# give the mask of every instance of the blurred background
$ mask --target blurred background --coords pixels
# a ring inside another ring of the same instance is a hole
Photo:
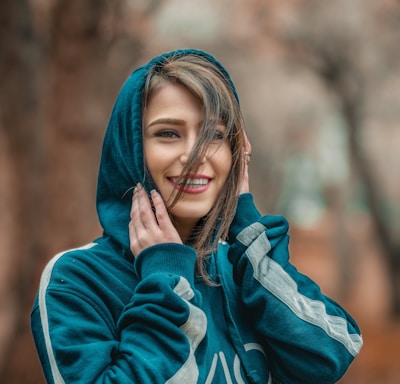
[[[237,85],[253,150],[251,169],[251,187],[261,212],[287,215],[290,221],[292,263],[318,282],[324,292],[338,301],[357,319],[363,332],[365,345],[360,355],[340,383],[400,383],[399,352],[400,346],[400,53],[400,2],[395,0],[218,0],[146,0],[0,0],[0,383],[44,383],[29,328],[29,316],[42,269],[48,260],[59,251],[87,243],[101,234],[95,207],[97,173],[103,136],[115,98],[124,80],[135,67],[164,51],[185,47],[193,47],[209,51],[225,64]]]

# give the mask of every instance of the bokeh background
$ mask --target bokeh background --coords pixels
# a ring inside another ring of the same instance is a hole
[[[365,344],[361,354],[340,383],[357,384],[400,383],[400,172],[400,2],[393,0],[191,0],[0,0],[0,383],[44,383],[29,328],[29,315],[43,265],[57,252],[87,243],[101,234],[95,207],[97,172],[103,136],[116,94],[132,69],[163,51],[186,47],[204,49],[212,53],[226,65],[237,85],[253,150],[251,169],[251,187],[261,212],[287,215],[290,221],[292,261],[298,269],[315,279],[325,292],[346,307],[358,321],[363,332]]]

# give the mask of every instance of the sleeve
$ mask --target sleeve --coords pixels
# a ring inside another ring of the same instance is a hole
[[[198,370],[194,357],[195,350],[206,334],[206,316],[199,308],[201,298],[199,293],[193,289],[194,269],[196,254],[192,248],[176,244],[159,244],[143,251],[135,260],[135,268],[141,280],[135,289],[131,300],[116,319],[110,318],[110,314],[81,290],[65,288],[66,282],[61,286],[52,282],[48,271],[43,273],[37,301],[32,312],[31,326],[46,378],[48,383],[119,383],[197,383]],[[167,256],[173,252],[175,262],[171,263]]]
[[[357,324],[347,312],[331,299],[322,294],[318,285],[310,279],[298,272],[294,266],[290,264],[288,246],[288,224],[285,218],[276,216],[261,216],[254,205],[252,196],[248,194],[240,195],[236,215],[230,228],[229,241],[230,245],[229,257],[234,269],[234,279],[241,288],[242,299],[251,314],[251,321],[262,341],[270,360],[272,371],[277,380],[283,383],[307,383],[332,384],[337,382],[343,375],[362,347],[362,338]]]

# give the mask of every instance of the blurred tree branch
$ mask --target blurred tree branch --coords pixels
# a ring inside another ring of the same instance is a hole
[[[277,52],[287,63],[308,69],[319,78],[332,97],[333,103],[345,124],[353,174],[361,184],[365,193],[365,198],[390,281],[391,311],[393,317],[400,317],[400,240],[396,232],[397,227],[387,213],[387,199],[378,174],[378,169],[373,163],[365,145],[366,125],[366,116],[374,100],[376,87],[392,71],[398,71],[400,56],[397,46],[400,39],[400,2],[392,0],[386,0],[381,2],[352,0],[340,0],[333,2],[322,2],[318,0],[288,1],[283,3],[276,1],[250,0],[240,9],[239,16],[245,15],[249,27],[242,42],[258,48],[265,46],[278,46]],[[332,204],[344,210],[347,205],[337,188],[330,198],[338,200]],[[341,228],[338,241],[344,243],[345,230]],[[342,256],[342,270],[351,266]],[[340,216],[338,224],[343,223],[345,212],[335,212]],[[349,275],[347,271],[342,282],[346,285]],[[345,249],[348,255],[347,245],[341,244],[338,249]]]
[[[393,317],[400,318],[400,240],[392,231],[393,227],[385,212],[385,198],[374,167],[370,163],[362,139],[364,124],[365,101],[369,91],[367,83],[369,74],[362,57],[368,36],[366,30],[375,27],[372,21],[366,23],[357,11],[348,8],[357,5],[357,2],[323,4],[317,0],[307,0],[297,9],[299,22],[292,25],[292,29],[283,29],[274,32],[286,47],[286,50],[292,58],[314,71],[334,95],[339,109],[347,127],[349,142],[349,148],[354,168],[365,190],[367,203],[388,272],[391,290],[391,310]],[[400,17],[400,7],[389,7],[387,16],[398,21]],[[385,47],[392,63],[400,61],[394,55],[398,48],[394,45]],[[400,29],[398,23],[389,23],[386,28],[400,37]],[[382,54],[376,45],[374,55]],[[368,41],[369,47],[373,46],[373,42]],[[334,7],[341,10],[335,12]],[[394,38],[392,42],[399,40]]]
[[[301,16],[305,21],[308,16],[310,22],[304,22],[305,32],[285,41],[289,48],[298,58],[303,56],[304,63],[313,69],[335,95],[348,130],[349,146],[355,169],[365,189],[368,206],[388,271],[392,295],[391,306],[392,316],[400,318],[400,240],[392,231],[392,226],[385,212],[385,198],[374,169],[371,165],[362,143],[363,122],[363,111],[368,90],[366,84],[368,74],[362,66],[360,48],[363,44],[366,37],[360,25],[355,25],[350,32],[351,26],[337,24],[333,34],[328,18],[333,14],[329,12],[330,8],[324,5],[324,13],[316,13],[318,6],[316,1],[308,1],[306,6],[302,9]],[[319,27],[317,31],[313,22],[319,18]],[[397,8],[397,17],[400,18],[400,8]],[[306,55],[295,53],[306,51]],[[400,28],[397,28],[397,32],[400,37]],[[313,57],[318,64],[312,63]],[[313,24],[314,28],[307,28]]]

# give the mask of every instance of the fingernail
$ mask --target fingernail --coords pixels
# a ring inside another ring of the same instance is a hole
[[[134,188],[133,191],[133,195],[134,195],[139,191],[141,186],[139,182]]]

